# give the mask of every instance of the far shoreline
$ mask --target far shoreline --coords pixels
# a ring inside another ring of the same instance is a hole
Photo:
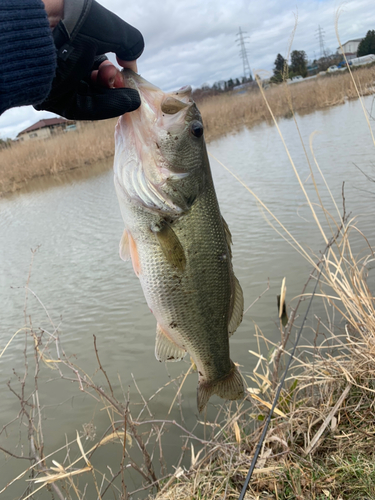
[[[31,181],[44,176],[55,176],[112,159],[114,155],[114,129],[117,119],[87,123],[77,131],[62,134],[46,140],[15,144],[0,151],[0,197],[19,190],[28,185]],[[269,85],[264,91],[266,98],[275,118],[290,118],[294,113],[306,114],[344,103],[348,100],[357,99],[358,95],[352,78],[347,70],[291,84]],[[201,99],[197,103],[203,118],[206,142],[209,143],[231,133],[236,133],[245,127],[250,128],[263,122],[271,122],[271,115],[259,89],[254,87],[245,92],[233,91]],[[375,94],[375,64],[357,69],[352,75],[362,96]]]

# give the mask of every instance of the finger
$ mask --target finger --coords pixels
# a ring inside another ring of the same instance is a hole
[[[100,65],[98,73],[96,82],[100,85],[107,88],[119,88],[124,87],[124,80],[121,73],[118,68],[117,68],[109,61],[105,61]]]
[[[98,70],[95,70],[91,72],[91,81],[94,83],[98,82],[97,81],[98,74]]]
[[[126,61],[122,60],[118,57],[116,57],[117,59],[118,64],[124,68],[126,68],[130,69],[136,73],[138,73],[137,64],[136,60],[130,61]]]
[[[104,79],[102,75],[100,83],[98,80],[99,70],[100,67],[111,65],[109,66],[113,66],[113,64],[104,56],[99,56],[98,56],[93,67],[97,68],[91,72],[91,81],[94,83],[98,83],[106,87],[110,87],[109,83],[103,82]],[[102,69],[102,73],[103,75],[103,71]]]

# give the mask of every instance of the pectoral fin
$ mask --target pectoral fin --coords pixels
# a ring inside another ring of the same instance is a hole
[[[133,268],[136,275],[137,277],[141,272],[141,268],[139,256],[137,248],[136,243],[130,233],[128,233],[129,247],[130,256],[132,261]]]
[[[129,239],[127,230],[124,230],[124,232],[120,241],[119,246],[119,253],[120,257],[123,261],[127,261],[131,258],[130,254]]]
[[[233,275],[233,284],[232,286],[234,295],[232,300],[233,300],[232,312],[229,323],[228,328],[229,336],[231,336],[236,330],[240,324],[242,320],[243,316],[244,303],[243,292],[240,284],[237,278]]]
[[[156,336],[155,355],[157,360],[161,362],[170,361],[181,361],[186,354],[186,350],[180,347],[167,335],[159,324],[157,324]]]
[[[162,250],[164,255],[169,263],[179,271],[184,271],[186,264],[186,259],[185,255],[184,250],[177,236],[171,227],[167,222],[164,221],[158,225],[154,225],[150,228],[155,235]]]

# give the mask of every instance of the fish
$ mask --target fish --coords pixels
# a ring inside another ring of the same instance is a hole
[[[244,300],[241,286],[233,271],[232,258],[232,237],[228,226],[221,214],[213,182],[205,141],[201,114],[192,98],[192,90],[189,85],[173,92],[164,92],[131,70],[123,70],[125,86],[139,90],[141,105],[138,109],[119,118],[115,132],[114,184],[125,226],[119,248],[120,257],[125,261],[131,260],[134,271],[140,281],[146,301],[157,322],[156,331],[155,356],[160,362],[181,360],[189,353],[198,370],[197,406],[199,412],[203,411],[211,396],[215,394],[226,400],[236,400],[244,397],[244,384],[239,370],[230,358],[229,338],[242,321]]]

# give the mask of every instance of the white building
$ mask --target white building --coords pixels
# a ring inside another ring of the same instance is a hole
[[[340,46],[337,50],[339,54],[340,54],[344,53],[347,59],[349,60],[356,57],[359,44],[362,40],[364,38],[356,38],[358,39],[353,39],[349,40],[343,44],[342,43],[343,52]]]
[[[76,126],[76,122],[73,120],[67,120],[63,118],[52,118],[50,119],[40,120],[36,123],[26,129],[22,131],[17,135],[17,139],[22,142],[32,139],[46,139],[51,137],[59,133],[65,132],[68,127]]]

